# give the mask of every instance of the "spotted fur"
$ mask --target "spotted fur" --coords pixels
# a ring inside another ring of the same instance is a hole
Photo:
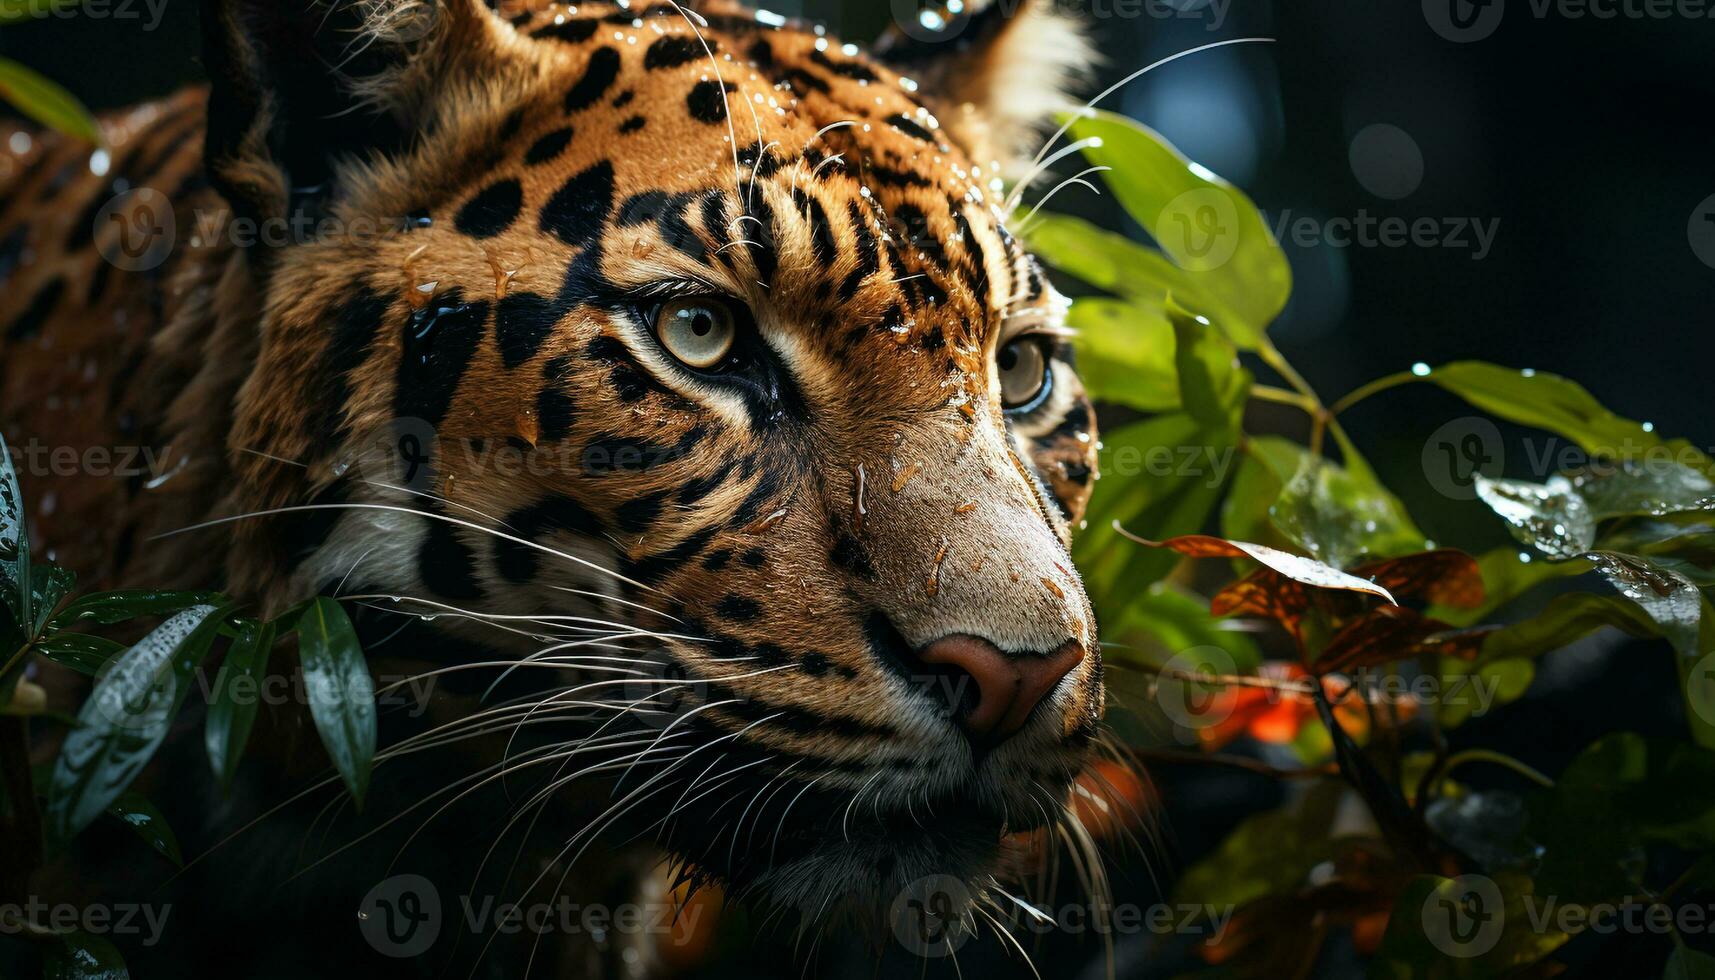
[[[219,584],[271,611],[319,591],[366,589],[477,618],[444,617],[438,628],[507,658],[538,653],[543,644],[491,617],[565,617],[609,624],[602,651],[683,683],[670,723],[700,755],[678,775],[705,777],[704,820],[669,820],[679,787],[628,818],[699,869],[766,900],[813,909],[879,903],[924,874],[951,874],[978,885],[1003,867],[1003,836],[1051,820],[1096,739],[1103,698],[1095,621],[1066,549],[1094,477],[1094,421],[1059,332],[1062,305],[1002,212],[1001,165],[1021,145],[1015,113],[984,100],[1030,70],[1020,28],[980,14],[965,41],[937,54],[895,37],[892,63],[815,29],[723,3],[503,5],[342,2],[308,16],[287,3],[208,2],[211,87],[106,120],[112,163],[92,174],[89,147],[42,136],[0,160],[0,327],[5,431],[75,445],[172,447],[160,472],[121,481],[26,474],[40,536],[66,560],[117,582]],[[954,633],[984,637],[1013,657],[1037,657],[1073,641],[1089,652],[1010,740],[973,748],[910,665],[911,651]],[[643,310],[683,291],[726,296],[747,312],[748,369],[720,378],[685,369],[655,341]],[[147,186],[171,202],[178,242],[162,264],[140,272],[113,268],[127,220],[95,220],[115,193]],[[1054,352],[1047,398],[1025,413],[1002,408],[995,352],[1022,332],[1047,332]],[[319,230],[281,243],[240,242],[210,215]],[[1047,76],[1078,56],[1064,33]],[[760,823],[773,847],[737,846]],[[1022,22],[1050,23],[1033,3]]]

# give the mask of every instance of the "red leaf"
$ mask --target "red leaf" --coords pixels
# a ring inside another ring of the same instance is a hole
[[[1320,674],[1381,665],[1404,659],[1433,654],[1471,660],[1479,654],[1485,630],[1455,630],[1447,624],[1402,607],[1378,607],[1348,624],[1333,637],[1313,665]]]
[[[1265,546],[1246,542],[1237,542],[1207,535],[1187,535],[1156,542],[1138,537],[1127,531],[1116,520],[1113,527],[1122,535],[1145,546],[1168,549],[1195,558],[1248,556],[1291,580],[1318,588],[1357,592],[1379,596],[1393,604],[1393,597],[1386,588],[1312,559]]]
[[[1391,559],[1363,564],[1350,570],[1353,575],[1369,579],[1396,596],[1420,597],[1429,602],[1459,608],[1475,608],[1483,603],[1485,591],[1478,562],[1470,556],[1455,549],[1438,549]]]

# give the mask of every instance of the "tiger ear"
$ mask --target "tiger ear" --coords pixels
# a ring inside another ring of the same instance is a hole
[[[1076,106],[1070,94],[1086,77],[1096,57],[1079,21],[1059,13],[1053,0],[980,0],[965,3],[958,14],[930,10],[908,23],[898,12],[900,4],[894,2],[895,22],[872,48],[881,60],[918,83],[920,92],[944,106],[941,123],[979,161],[999,160],[1005,175],[1015,177],[1036,151],[1038,141],[1056,113]]]
[[[204,63],[211,80],[204,154],[208,176],[240,215],[255,219],[276,218],[301,209],[299,199],[332,194],[337,161],[390,153],[405,147],[426,122],[426,108],[438,79],[453,73],[452,59],[469,47],[489,16],[479,0],[203,0]]]

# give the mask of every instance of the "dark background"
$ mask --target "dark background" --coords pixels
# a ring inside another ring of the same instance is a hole
[[[1491,37],[1457,44],[1435,33],[1419,0],[1233,0],[1217,31],[1214,11],[1200,0],[1173,0],[1186,17],[1157,16],[1170,5],[1119,0],[1066,0],[1089,15],[1105,58],[1099,87],[1163,56],[1216,39],[1261,35],[1277,42],[1217,50],[1174,63],[1127,86],[1103,104],[1155,126],[1193,158],[1243,187],[1269,216],[1468,219],[1500,223],[1491,252],[1478,260],[1470,248],[1287,246],[1296,280],[1292,303],[1270,332],[1283,352],[1328,401],[1367,380],[1423,362],[1476,358],[1575,377],[1612,409],[1706,448],[1715,443],[1708,376],[1715,347],[1715,270],[1700,262],[1687,236],[1692,216],[1715,191],[1715,19],[1537,16],[1528,0],[1505,0],[1505,17]],[[1458,737],[1510,750],[1550,773],[1606,729],[1677,732],[1677,696],[1664,650],[1606,638],[1550,658],[1530,697],[1497,721],[1472,723]],[[200,77],[194,0],[167,0],[156,30],[140,1],[123,17],[82,15],[0,27],[0,53],[42,70],[98,109],[160,96]],[[1433,537],[1497,545],[1505,537],[1478,504],[1449,501],[1426,484],[1418,462],[1425,439],[1440,423],[1470,412],[1448,395],[1423,385],[1389,393],[1346,418],[1350,431]],[[1244,814],[1271,804],[1278,787],[1254,776],[1154,773],[1164,804],[1161,832],[1147,859],[1122,859],[1114,872],[1122,899],[1152,902],[1156,873],[1166,878],[1213,844]],[[1657,975],[1665,943],[1583,938],[1564,954],[1578,976]],[[851,40],[875,37],[891,16],[884,0],[808,0],[770,4],[775,11],[819,19]],[[1383,198],[1368,188],[1411,187],[1414,160],[1398,141],[1354,169],[1352,139],[1378,122],[1399,128],[1422,159],[1421,179],[1408,195]],[[916,975],[925,963],[824,952],[810,974]],[[1101,976],[1100,943],[1036,951],[1043,976]],[[805,975],[802,961],[758,947],[731,958],[735,975]],[[962,954],[965,975],[1026,976],[1022,965],[976,947]],[[1073,187],[1052,206],[1114,223],[1109,201]],[[1120,944],[1120,976],[1154,975],[1172,962],[1139,963],[1137,944]],[[1353,963],[1336,948],[1316,967],[1318,976],[1352,976]],[[1525,433],[1509,428],[1509,473],[1534,477],[1517,450]]]

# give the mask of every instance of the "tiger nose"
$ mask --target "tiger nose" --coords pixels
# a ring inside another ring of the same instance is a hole
[[[964,633],[939,639],[915,652],[918,659],[924,664],[951,675],[953,682],[947,694],[956,721],[974,740],[997,741],[1011,736],[1024,727],[1037,705],[1087,654],[1082,644],[1072,639],[1047,654],[1007,654],[985,639]]]

